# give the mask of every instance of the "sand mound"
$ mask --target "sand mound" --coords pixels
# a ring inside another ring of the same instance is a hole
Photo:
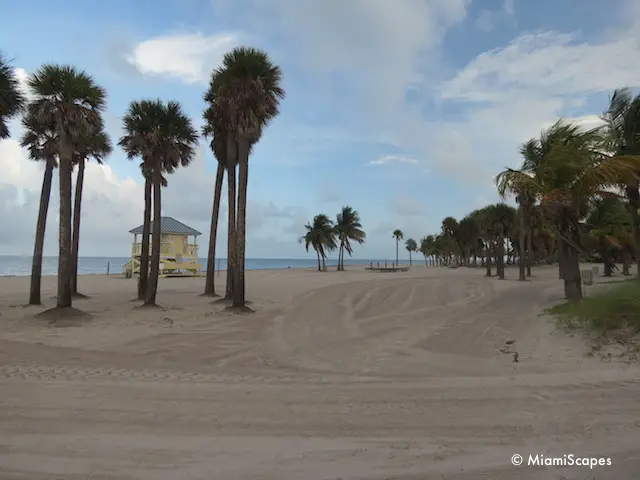
[[[47,321],[50,326],[59,327],[70,327],[81,326],[91,321],[91,315],[78,309],[71,307],[62,307],[64,308],[55,307],[35,315],[34,318]]]

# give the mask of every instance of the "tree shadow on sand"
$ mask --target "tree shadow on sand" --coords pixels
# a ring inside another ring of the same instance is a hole
[[[40,320],[45,320],[49,326],[58,327],[70,327],[81,326],[90,322],[93,315],[72,307],[55,307],[34,315],[34,318]]]
[[[246,314],[255,313],[255,310],[251,309],[248,305],[253,303],[249,301],[245,301],[245,306],[233,306],[233,299],[225,297],[223,297],[210,302],[211,305],[224,305],[225,307],[224,311],[237,314]]]

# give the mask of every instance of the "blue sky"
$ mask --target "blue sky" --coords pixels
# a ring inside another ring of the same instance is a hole
[[[562,115],[593,124],[606,105],[608,96],[616,86],[638,86],[640,75],[639,1],[503,0],[357,0],[313,2],[302,0],[190,0],[85,2],[24,0],[12,8],[11,20],[0,33],[0,44],[23,78],[46,62],[74,64],[92,74],[108,91],[107,129],[116,142],[120,135],[120,119],[130,101],[154,97],[179,100],[199,127],[207,78],[224,53],[239,44],[264,48],[282,68],[287,95],[280,116],[268,127],[250,162],[248,257],[305,257],[298,240],[305,222],[321,211],[332,216],[346,203],[359,211],[370,240],[355,252],[356,258],[393,258],[396,249],[390,232],[397,227],[416,239],[439,230],[443,216],[459,216],[497,199],[491,178],[505,166],[518,166],[518,145]],[[142,222],[142,185],[138,169],[117,148],[105,168],[92,165],[88,172],[86,206],[83,210],[82,255],[128,255],[130,239],[126,232]],[[0,181],[0,209],[16,227],[12,233],[0,235],[0,254],[30,254],[42,172],[16,144],[21,128],[14,124],[14,139],[0,143],[0,162],[9,174]],[[204,141],[194,164],[172,177],[164,197],[163,212],[208,233],[215,162]],[[56,211],[49,217],[46,252],[56,253]],[[223,218],[219,248],[226,248]],[[206,246],[208,234],[199,241]]]

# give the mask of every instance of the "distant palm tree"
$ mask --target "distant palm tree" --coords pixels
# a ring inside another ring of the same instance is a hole
[[[72,253],[72,269],[71,286],[72,294],[78,296],[78,262],[82,197],[84,178],[86,160],[92,156],[98,164],[102,164],[104,159],[111,153],[112,149],[111,141],[109,137],[100,125],[97,129],[86,133],[79,137],[75,145],[75,151],[73,156],[74,164],[78,164],[78,172],[76,180],[74,201],[73,216]]]
[[[412,252],[413,252],[417,251],[418,247],[418,246],[415,240],[411,238],[408,238],[405,243],[405,247],[406,249],[409,253],[410,266],[412,266]]]
[[[163,173],[171,174],[180,166],[187,166],[193,158],[197,141],[197,133],[178,102],[170,101],[166,104],[159,99],[132,103],[124,119],[126,135],[120,141],[121,145],[131,147],[129,155],[138,151],[145,158],[146,153],[150,159],[148,170],[143,169],[143,174],[149,177],[153,188],[153,221],[151,266],[145,299],[146,306],[155,305],[159,273],[161,238],[161,189],[166,183],[163,179]],[[135,144],[138,138],[147,139],[141,144]]]
[[[300,243],[304,243],[308,252],[310,246],[316,251],[318,262],[318,271],[322,271],[326,269],[326,256],[328,252],[337,248],[336,233],[333,222],[324,214],[320,214],[315,216],[312,222],[305,225],[307,232],[299,239]]]
[[[210,147],[217,161],[217,167],[210,231],[210,236],[207,260],[207,270],[206,274],[204,295],[211,296],[217,296],[215,289],[215,268],[216,252],[217,230],[218,224],[223,181],[227,157],[227,138],[216,123],[213,106],[209,106],[205,111],[203,115],[206,124],[202,128],[202,133],[205,138],[210,138]],[[229,268],[227,264],[227,272]]]
[[[14,71],[13,67],[1,53],[0,56],[0,139],[8,138],[10,134],[7,121],[21,112],[26,104],[26,99],[20,88],[19,83]]]
[[[338,270],[344,270],[344,254],[345,250],[351,257],[352,249],[350,239],[360,244],[364,243],[366,238],[366,233],[362,230],[362,226],[358,212],[349,206],[343,206],[341,212],[337,214],[335,229],[339,243],[339,249]]]
[[[57,165],[56,159],[58,147],[58,141],[55,133],[45,124],[40,124],[33,115],[28,114],[23,117],[22,122],[24,132],[21,142],[22,147],[27,149],[32,160],[44,162],[45,165],[35,237],[30,284],[29,305],[41,305],[41,283],[43,251],[47,218],[51,192],[53,172]]]
[[[72,307],[71,283],[72,263],[71,255],[72,215],[72,175],[74,148],[79,139],[84,133],[100,127],[102,120],[101,116],[106,106],[106,92],[102,87],[98,86],[90,75],[71,66],[47,64],[43,66],[34,74],[30,76],[28,84],[35,97],[28,107],[28,114],[33,116],[38,123],[46,125],[55,132],[58,143],[60,206],[59,244],[58,285],[57,308]]]
[[[404,236],[403,232],[401,230],[397,229],[393,232],[392,236],[396,241],[396,265],[398,265],[399,261],[399,241],[403,240]]]
[[[238,147],[236,152],[228,151],[227,155],[232,159],[233,173],[229,170],[228,182],[235,198],[235,158],[239,166],[238,175],[238,198],[235,234],[233,240],[234,248],[233,269],[233,307],[245,307],[245,278],[246,212],[249,158],[252,146],[257,143],[269,122],[279,114],[279,104],[286,94],[281,86],[282,74],[280,67],[274,64],[265,52],[256,48],[237,47],[224,56],[221,67],[214,72],[209,90],[204,98],[215,105],[214,113],[220,116],[219,124],[226,135],[229,143],[233,142]],[[229,204],[229,211],[237,206]]]

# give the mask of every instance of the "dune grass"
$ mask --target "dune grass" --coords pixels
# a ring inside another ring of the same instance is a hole
[[[608,285],[606,289],[592,293],[581,301],[577,303],[563,303],[549,308],[547,312],[557,317],[562,324],[569,328],[583,328],[589,332],[605,335],[624,332],[634,335],[640,332],[640,281],[622,281]]]

